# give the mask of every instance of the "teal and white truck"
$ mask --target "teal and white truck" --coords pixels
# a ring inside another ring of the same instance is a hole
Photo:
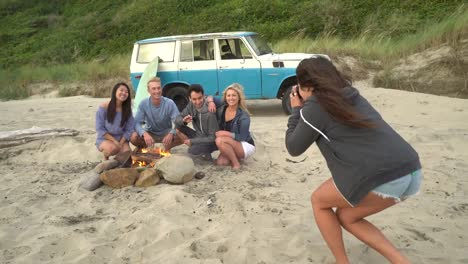
[[[289,94],[292,86],[296,84],[295,68],[302,59],[314,56],[329,56],[321,54],[289,53],[278,54],[272,51],[267,42],[263,40],[259,34],[252,32],[224,32],[201,34],[160,37],[141,40],[135,42],[132,54],[130,68],[132,84],[135,90],[147,65],[155,58],[159,57],[159,66],[155,75],[161,78],[163,89],[163,95],[174,100],[180,110],[188,103],[187,89],[190,84],[197,83],[203,86],[207,95],[220,95],[224,89],[234,82],[242,84],[247,99],[270,99],[275,98],[282,99],[283,110],[288,114],[290,113]]]

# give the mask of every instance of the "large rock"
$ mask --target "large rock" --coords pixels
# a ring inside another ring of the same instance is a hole
[[[147,187],[155,185],[159,183],[160,179],[160,178],[157,171],[155,169],[149,168],[141,172],[140,173],[140,174],[137,181],[135,182],[135,186],[140,187]]]
[[[193,179],[193,176],[195,172],[195,168],[193,160],[189,157],[181,155],[173,154],[172,155],[161,158],[155,165],[156,170],[160,171],[163,178],[167,181],[171,183],[180,184],[185,183]]]
[[[121,168],[117,168],[119,169],[113,169],[105,171],[101,173],[100,178],[102,182],[109,186],[113,188],[120,188],[128,186],[133,185],[137,179],[139,175],[137,169]]]

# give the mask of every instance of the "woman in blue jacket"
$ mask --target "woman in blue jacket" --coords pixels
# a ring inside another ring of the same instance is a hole
[[[357,89],[351,86],[351,81],[343,76],[328,59],[321,57],[313,57],[301,61],[296,70],[298,87],[293,87],[290,97],[293,110],[288,122],[288,128],[286,134],[286,147],[291,155],[300,155],[315,142],[326,161],[332,177],[324,182],[313,192],[311,199],[315,220],[323,237],[335,258],[337,263],[349,263],[342,236],[342,227],[366,244],[380,253],[392,263],[409,263],[408,259],[388,240],[379,229],[364,218],[377,213],[417,193],[422,179],[420,160],[415,150],[397,133],[388,125],[366,99],[362,97]]]
[[[243,92],[243,88],[240,84],[234,83],[225,89],[223,93],[223,104],[217,111],[220,130],[216,132],[216,144],[220,152],[220,154],[216,162],[219,165],[231,165],[233,169],[240,169],[240,160],[245,159],[253,155],[255,151],[255,145],[250,133],[250,114],[246,107],[245,100],[245,96]]]
[[[96,146],[103,154],[106,160],[113,155],[130,150],[129,141],[135,125],[131,107],[130,87],[124,82],[118,83],[112,89],[110,101],[101,104],[96,113],[96,129],[97,135]]]

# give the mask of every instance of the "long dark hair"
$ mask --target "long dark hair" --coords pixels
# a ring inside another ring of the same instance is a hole
[[[113,123],[116,113],[116,93],[119,87],[124,85],[127,89],[128,93],[128,97],[122,104],[122,117],[120,125],[122,127],[124,127],[127,121],[132,114],[131,105],[131,95],[129,86],[125,83],[124,82],[120,82],[115,85],[114,86],[111,93],[111,99],[107,109],[107,120],[109,123]]]
[[[350,79],[339,72],[333,64],[325,57],[318,56],[302,60],[296,68],[296,74],[299,85],[303,87],[313,87],[313,93],[316,97],[318,102],[331,116],[335,120],[340,123],[355,127],[366,128],[371,128],[376,126],[373,123],[368,121],[358,112],[356,110],[348,99],[344,97],[343,88],[350,86],[352,83]]]

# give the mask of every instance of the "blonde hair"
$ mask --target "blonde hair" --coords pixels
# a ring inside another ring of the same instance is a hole
[[[153,82],[157,82],[161,83],[161,81],[159,77],[155,76],[156,77],[152,77],[149,81],[148,79],[147,86],[148,88],[149,83]]]
[[[250,115],[250,113],[247,108],[246,105],[246,101],[242,85],[241,85],[237,83],[234,83],[230,85],[223,91],[223,96],[222,100],[226,103],[226,95],[228,90],[234,90],[237,94],[239,99],[238,106],[249,115]]]

